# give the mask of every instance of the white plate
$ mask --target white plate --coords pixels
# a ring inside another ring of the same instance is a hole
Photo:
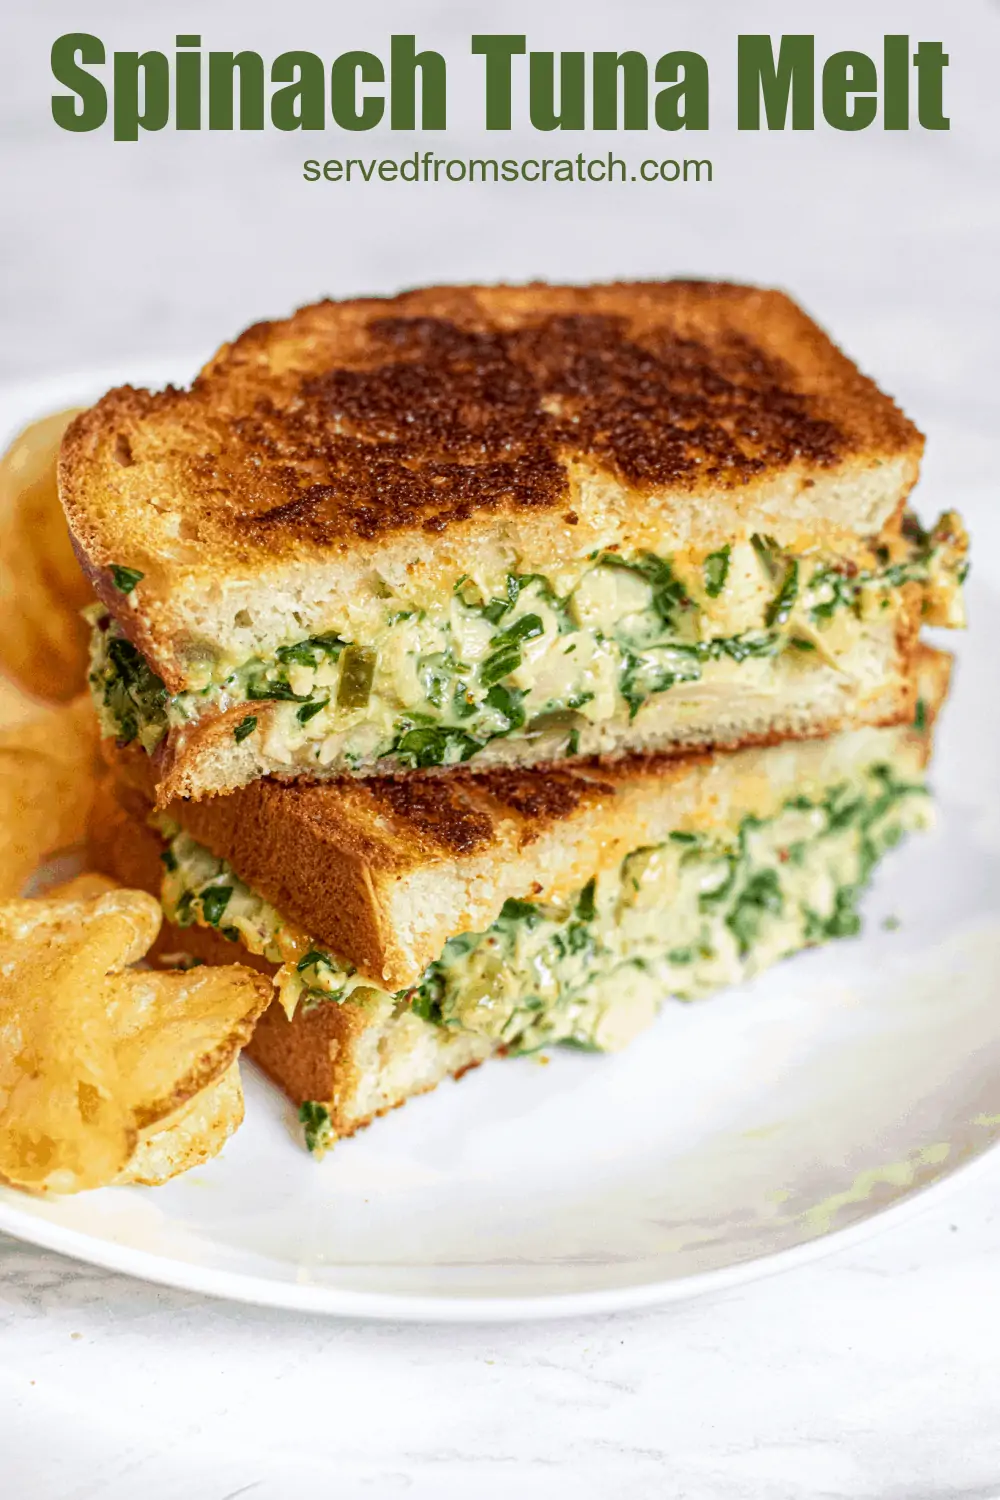
[[[247,1123],[215,1162],[160,1189],[115,1189],[50,1203],[0,1189],[0,1230],[80,1258],[152,1280],[253,1302],[311,1310],[397,1318],[496,1319],[608,1310],[700,1293],[802,1260],[879,1222],[889,1223],[994,1145],[1000,1133],[1000,812],[994,752],[998,740],[995,644],[1000,637],[1000,595],[981,576],[998,552],[1000,530],[984,503],[972,516],[979,543],[972,589],[976,631],[965,641],[933,778],[940,795],[940,826],[889,858],[866,904],[867,936],[798,957],[752,985],[691,1007],[668,1005],[656,1026],[623,1055],[605,1058],[573,1054],[492,1064],[407,1105],[315,1164],[300,1147],[290,1107],[247,1065]],[[90,398],[123,373],[138,381],[185,374],[189,364],[54,381],[0,394],[0,440],[33,415]]]

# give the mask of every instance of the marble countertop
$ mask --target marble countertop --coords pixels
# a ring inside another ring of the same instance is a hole
[[[346,17],[313,0],[288,0],[279,8],[217,0],[202,23],[207,44],[273,53],[293,45],[331,54],[408,29],[457,60],[449,154],[483,154],[467,40],[472,29],[527,31],[532,46],[697,48],[713,71],[713,126],[694,154],[714,160],[712,185],[484,189],[308,186],[300,178],[303,155],[348,154],[341,136],[304,149],[295,137],[157,135],[134,145],[58,132],[48,116],[48,49],[54,37],[83,23],[68,0],[42,7],[10,7],[0,26],[0,179],[7,211],[0,226],[0,381],[204,349],[253,319],[311,299],[430,280],[653,276],[687,272],[777,283],[791,288],[930,433],[924,484],[927,507],[996,493],[1000,323],[1000,102],[993,77],[1000,43],[1000,6],[979,0],[946,11],[929,0],[847,0],[837,7],[755,0],[753,30],[816,30],[819,48],[863,47],[878,56],[883,31],[944,40],[951,59],[946,92],[953,128],[943,133],[737,135],[731,118],[734,39],[748,12],[738,1],[535,5],[499,0],[477,21],[466,6],[381,0]],[[309,1492],[347,1496],[588,1496],[864,1500],[986,1500],[1000,1491],[1000,1159],[904,1224],[809,1266],[706,1300],[633,1315],[491,1329],[356,1324],[242,1308],[134,1283],[0,1237],[0,1479],[4,1493],[40,1500],[279,1500]],[[92,1],[85,24],[113,48],[164,46],[191,24],[189,8]],[[503,154],[539,153],[539,138],[514,132]]]
[[[676,1497],[760,1500],[990,1500],[1000,1493],[1000,1430],[997,1419],[1000,1330],[1000,1167],[895,1231],[818,1263],[713,1299],[632,1315],[509,1327],[421,1327],[351,1323],[242,1308],[142,1285],[9,1242],[0,1242],[0,1468],[6,1493],[77,1500],[236,1500],[284,1500],[297,1495],[452,1497]]]

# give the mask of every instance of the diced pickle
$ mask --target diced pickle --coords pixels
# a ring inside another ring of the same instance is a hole
[[[533,737],[543,734],[561,732],[567,735],[586,722],[577,711],[569,709],[560,709],[545,712],[533,717],[526,726],[526,736]]]
[[[344,650],[341,662],[341,674],[337,697],[337,708],[352,710],[366,707],[370,697],[376,662],[376,655],[355,645],[350,645]]]

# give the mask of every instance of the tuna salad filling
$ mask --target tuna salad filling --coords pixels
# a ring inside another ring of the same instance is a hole
[[[168,920],[179,926],[205,925],[281,966],[274,982],[286,1012],[349,999],[371,1008],[374,1021],[411,1011],[438,1030],[475,1032],[496,1047],[522,1053],[560,1042],[595,1050],[617,1050],[650,1021],[664,999],[692,1000],[723,986],[735,984],[803,947],[859,932],[858,902],[880,857],[907,833],[929,824],[931,801],[923,784],[879,761],[813,796],[794,796],[769,818],[745,817],[735,831],[673,831],[661,843],[633,851],[617,867],[601,873],[566,900],[545,903],[510,898],[487,930],[453,936],[414,987],[389,995],[292,925],[236,876],[231,867],[159,815],[153,821],[166,838],[162,899]]]
[[[407,770],[461,763],[498,738],[550,736],[561,754],[576,754],[581,734],[595,725],[635,718],[649,700],[681,684],[731,680],[734,666],[789,656],[802,671],[819,663],[850,670],[851,656],[876,621],[900,606],[906,586],[919,587],[923,618],[930,624],[961,625],[966,539],[958,517],[947,512],[928,533],[909,515],[892,539],[874,544],[861,562],[788,551],[761,534],[696,557],[625,556],[606,552],[592,556],[572,590],[559,595],[544,576],[511,572],[497,587],[459,577],[448,600],[424,609],[392,596],[382,601],[376,625],[363,641],[349,639],[340,628],[286,643],[270,658],[206,666],[203,684],[173,696],[102,604],[89,608],[94,629],[90,681],[105,735],[153,751],[167,732],[195,725],[206,715],[230,714],[235,743],[253,739],[270,761],[308,770],[353,769],[376,762]]]

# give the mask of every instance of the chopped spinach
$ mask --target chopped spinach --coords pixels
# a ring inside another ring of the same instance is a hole
[[[300,724],[306,724],[328,706],[329,699],[313,700],[304,704],[296,711],[296,718]]]
[[[410,1006],[414,1013],[423,1020],[439,1025],[443,1024],[442,1002],[446,989],[446,983],[443,964],[439,961],[435,961],[428,966],[416,988],[411,993]]]
[[[629,706],[630,718],[634,718],[640,707],[652,694],[665,691],[678,683],[698,680],[701,676],[700,653],[697,647],[665,647],[657,654],[651,652],[641,655],[624,650],[619,678],[619,690]]]
[[[298,665],[315,668],[324,657],[336,662],[348,643],[334,633],[308,637],[303,640],[278,648],[275,654],[278,661],[288,665]]]
[[[755,552],[765,571],[771,579],[775,579],[779,576],[781,565],[780,555],[781,549],[774,537],[764,534],[754,533],[751,537],[751,543]]]
[[[727,656],[738,663],[751,658],[769,657],[778,654],[781,648],[781,639],[778,634],[767,632],[747,632],[742,635],[726,638],[719,641],[705,643],[711,648],[719,647],[718,654]],[[710,654],[715,657],[716,653],[713,648]]]
[[[725,919],[736,940],[740,956],[744,958],[757,940],[761,924],[766,914],[780,914],[783,908],[783,897],[777,872],[769,867],[753,873],[740,891]]]
[[[212,886],[203,890],[200,895],[201,910],[205,921],[211,925],[217,927],[227,907],[232,894],[232,887],[220,886]]]
[[[799,564],[796,559],[791,559],[786,566],[780,589],[766,611],[765,622],[768,627],[786,624],[798,595]]]
[[[706,594],[712,598],[718,597],[725,586],[730,564],[730,546],[727,544],[722,548],[708,555],[705,560],[703,567]]]
[[[613,553],[603,553],[600,558],[601,565],[618,568],[636,573],[648,582],[652,591],[652,606],[666,626],[674,626],[680,614],[694,607],[682,584],[675,576],[670,561],[651,553],[645,553],[634,559],[625,559]]]
[[[814,623],[831,619],[839,608],[854,608],[858,598],[859,586],[857,582],[835,567],[822,567],[815,573],[810,581],[810,594],[820,589],[830,589],[829,598],[811,606],[809,613]]]
[[[119,745],[125,745],[136,739],[144,727],[154,723],[166,726],[165,710],[168,694],[164,683],[150,668],[137,648],[124,637],[115,635],[107,643],[107,666],[103,674],[97,673],[105,703],[117,722]]]
[[[513,573],[508,573],[506,580],[506,594],[504,598],[491,600],[483,607],[482,612],[486,619],[494,624],[498,623],[502,616],[511,610],[518,600],[523,584],[521,578]],[[525,582],[529,580],[526,576]]]
[[[466,761],[481,748],[482,743],[455,726],[418,726],[405,729],[393,743],[391,753],[415,769],[421,769]]]
[[[575,909],[576,915],[582,922],[590,922],[594,920],[596,913],[595,895],[596,891],[596,878],[591,878],[583,888],[577,900]]]
[[[306,1146],[310,1152],[322,1154],[332,1143],[333,1137],[331,1117],[328,1107],[319,1101],[305,1100],[299,1108],[299,1120],[303,1127]]]
[[[116,589],[124,595],[130,594],[145,575],[143,572],[122,566],[111,564],[110,571],[113,583]]]
[[[493,647],[505,646],[536,638],[544,633],[544,626],[541,619],[537,614],[530,613],[522,616],[505,630],[494,637],[491,643]]]
[[[846,885],[839,888],[835,897],[834,909],[826,922],[825,935],[832,939],[856,936],[861,930],[862,920],[855,906],[862,890],[857,886]]]
[[[577,956],[594,949],[594,935],[590,920],[572,920],[561,933],[555,933],[552,939],[553,946],[560,958],[568,955]]]
[[[477,711],[477,704],[474,696],[471,692],[467,681],[459,680],[455,685],[452,695],[452,709],[456,717],[463,719],[474,716]]]
[[[539,919],[541,914],[537,904],[526,900],[515,898],[508,898],[501,909],[498,921],[522,921],[529,925],[534,925]]]
[[[443,707],[446,693],[455,675],[456,666],[453,654],[449,649],[420,657],[418,664],[418,673],[423,686],[424,695],[429,703],[439,710]]]
[[[333,965],[330,955],[320,950],[311,949],[298,961],[296,966],[297,972],[302,973],[310,968],[322,965],[332,969]]]
[[[507,721],[508,731],[520,728],[524,725],[526,716],[522,705],[525,695],[523,691],[515,688],[508,688],[496,683],[488,692],[485,699],[486,704],[503,715]]]
[[[255,731],[258,721],[256,716],[248,715],[242,719],[238,725],[233,729],[233,736],[236,743],[240,743]]]
[[[491,642],[492,652],[481,664],[479,674],[481,684],[488,688],[498,683],[521,665],[520,643],[536,638],[545,632],[541,617],[532,613],[521,617],[505,630],[495,635]]]
[[[521,664],[521,653],[517,647],[505,646],[485,659],[480,667],[479,676],[482,686],[489,688],[498,683],[505,677],[516,671]]]
[[[558,599],[548,579],[537,573],[522,574],[508,573],[504,598],[492,599],[481,608],[482,615],[493,624],[497,624],[516,604],[522,592],[530,585],[535,585],[540,596],[557,616],[560,632],[570,627],[571,623],[565,601]]]
[[[248,679],[246,687],[246,697],[252,701],[276,700],[302,703],[309,701],[309,695],[296,694],[289,683],[279,680],[271,680],[262,674]]]

